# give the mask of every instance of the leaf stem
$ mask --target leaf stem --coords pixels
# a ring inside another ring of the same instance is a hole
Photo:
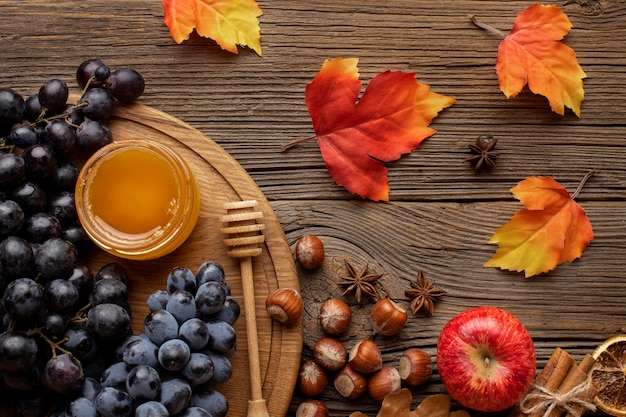
[[[311,136],[294,140],[288,143],[281,145],[281,151],[285,151],[301,143],[303,143],[316,137],[315,135]]]
[[[475,15],[468,15],[469,18],[473,24],[479,28],[486,30],[502,38],[506,38],[506,34],[505,33],[490,25],[481,22],[477,19]]]
[[[578,195],[582,189],[584,185],[589,178],[596,173],[596,169],[593,169],[587,173],[583,178],[577,188],[571,196],[571,199],[574,200]]]

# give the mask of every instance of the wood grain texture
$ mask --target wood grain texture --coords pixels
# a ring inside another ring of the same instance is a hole
[[[147,88],[140,101],[181,119],[214,140],[243,166],[268,199],[292,247],[306,233],[318,234],[326,244],[327,260],[319,271],[297,270],[305,302],[303,359],[310,359],[313,343],[321,335],[316,320],[318,305],[329,297],[342,294],[335,281],[344,274],[342,260],[348,258],[385,274],[378,287],[403,304],[403,290],[419,269],[449,292],[436,306],[435,318],[412,316],[407,327],[397,338],[378,338],[386,363],[395,364],[404,348],[423,347],[434,356],[439,329],[456,313],[474,305],[493,304],[516,313],[534,337],[541,368],[558,345],[579,360],[609,336],[626,332],[624,259],[626,252],[626,66],[626,0],[571,0],[542,2],[561,6],[575,26],[564,40],[575,52],[588,77],[584,80],[585,96],[580,117],[550,113],[547,101],[526,91],[509,101],[500,93],[494,68],[499,39],[473,26],[467,17],[469,13],[506,32],[530,1],[473,0],[341,0],[260,0],[263,58],[244,48],[236,55],[224,52],[212,41],[193,35],[186,43],[175,45],[162,21],[161,2],[152,0],[78,2],[71,0],[6,0],[0,3],[0,86],[11,86],[26,96],[36,91],[44,80],[54,76],[72,82],[76,66],[85,58],[100,57],[113,67],[131,66],[146,76]],[[439,132],[424,142],[419,149],[388,165],[391,203],[383,204],[358,201],[331,180],[314,140],[282,153],[279,145],[314,134],[304,100],[304,90],[326,59],[339,56],[359,58],[359,72],[365,86],[376,74],[389,69],[413,72],[436,92],[455,97],[458,103],[441,113],[431,125]],[[596,236],[582,258],[539,277],[525,280],[522,275],[481,267],[496,249],[485,242],[520,207],[508,190],[529,175],[551,175],[572,191],[590,168],[598,170],[576,200],[587,210]],[[465,161],[468,145],[487,133],[498,139],[497,169],[476,174]],[[330,387],[322,396],[334,416],[344,416],[357,409],[374,416],[378,406],[366,397],[354,402],[343,401]],[[367,316],[371,303],[353,304],[356,322],[342,339],[348,346],[369,335]],[[415,404],[431,393],[444,392],[435,372],[429,384],[413,390]],[[303,398],[296,393],[287,412],[291,416]]]

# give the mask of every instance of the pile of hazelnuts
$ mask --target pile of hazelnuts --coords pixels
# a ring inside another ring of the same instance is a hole
[[[309,398],[297,408],[296,417],[328,417],[328,409],[322,402],[314,398],[322,393],[331,382],[338,393],[343,397],[350,400],[367,394],[376,401],[381,402],[388,393],[399,391],[402,386],[418,386],[428,381],[432,373],[433,363],[429,353],[417,348],[410,348],[402,353],[397,366],[384,365],[380,349],[372,339],[360,340],[349,349],[336,337],[348,331],[352,318],[352,310],[348,304],[338,298],[331,298],[321,304],[319,314],[319,324],[325,335],[314,344],[313,351],[313,358],[304,362],[300,369],[297,385],[301,394]],[[383,298],[374,305],[370,314],[370,320],[375,334],[390,336],[397,334],[407,322],[407,311],[388,298]],[[285,325],[296,323],[302,314],[302,299],[296,290],[282,288],[274,291],[266,299],[267,311],[272,317]],[[307,235],[299,239],[295,248],[295,259],[304,269],[315,269],[322,265],[324,260],[324,247],[322,241],[314,235]]]

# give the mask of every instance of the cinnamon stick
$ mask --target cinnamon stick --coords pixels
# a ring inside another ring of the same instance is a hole
[[[589,376],[589,372],[592,368],[596,361],[589,353],[583,359],[577,366],[578,373],[579,383],[581,383],[586,380]],[[586,393],[580,399],[587,402],[593,402],[593,398],[597,395],[597,390],[589,383]],[[566,413],[566,417],[577,417],[582,415],[584,411],[584,407],[581,405],[574,406],[575,414],[570,412]]]
[[[533,387],[540,386],[552,392],[556,391],[560,387],[567,375],[570,369],[575,363],[574,359],[565,351],[561,348],[557,347],[551,356],[549,360],[543,369],[538,375],[535,380]],[[509,417],[541,417],[544,410],[539,410],[529,414],[523,412],[518,404],[509,415]],[[526,401],[522,400],[525,409],[531,409],[541,401],[537,400]],[[538,392],[537,388],[532,388],[528,394],[534,393]]]

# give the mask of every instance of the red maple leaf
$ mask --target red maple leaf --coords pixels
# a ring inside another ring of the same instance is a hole
[[[395,160],[417,148],[423,140],[437,132],[428,126],[436,115],[443,109],[455,103],[455,99],[432,92],[429,86],[418,82],[415,78],[415,74],[398,71],[385,71],[371,80],[361,98],[357,101],[362,86],[357,69],[358,58],[346,59],[337,58],[325,61],[315,79],[306,87],[305,97],[322,156],[331,175],[337,184],[342,186],[352,193],[374,201],[389,201],[387,170],[384,163]]]

